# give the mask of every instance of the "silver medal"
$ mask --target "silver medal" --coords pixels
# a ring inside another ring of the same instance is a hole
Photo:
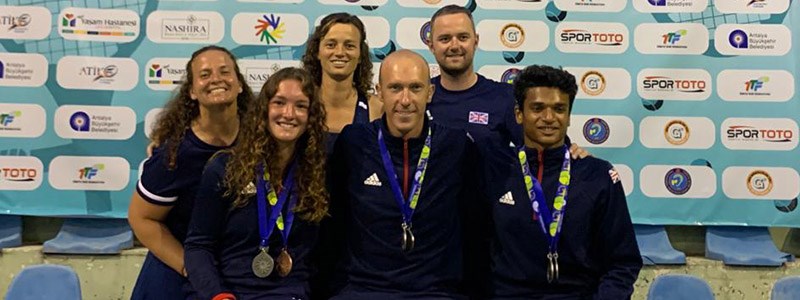
[[[273,258],[269,256],[267,252],[269,248],[261,247],[258,255],[255,256],[252,262],[252,268],[253,272],[256,276],[260,278],[264,278],[270,275],[274,268],[274,262]]]
[[[404,223],[402,225],[403,233],[403,237],[402,250],[406,252],[407,252],[411,251],[414,247],[415,242],[415,238],[411,230],[411,225]]]

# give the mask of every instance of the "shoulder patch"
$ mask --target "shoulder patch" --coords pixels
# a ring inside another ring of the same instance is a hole
[[[615,184],[619,182],[620,178],[619,179],[619,174],[616,170],[616,169],[612,167],[612,168],[608,170],[608,173],[613,184]]]

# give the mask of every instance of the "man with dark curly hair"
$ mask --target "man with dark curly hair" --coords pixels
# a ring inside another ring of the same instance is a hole
[[[518,162],[508,170],[507,181],[489,187],[493,225],[491,257],[492,274],[490,282],[491,299],[629,299],[642,264],[622,185],[618,173],[608,161],[593,157],[571,160],[567,147],[571,142],[566,135],[577,89],[574,76],[565,71],[547,66],[532,65],[526,68],[518,75],[514,83],[514,91],[517,107],[515,111],[516,121],[523,126],[524,145],[517,149]]]

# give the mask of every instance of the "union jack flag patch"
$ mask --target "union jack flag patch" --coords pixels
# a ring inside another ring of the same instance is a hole
[[[489,121],[489,114],[484,112],[479,112],[471,111],[469,112],[468,121],[470,123],[477,124],[488,125]]]

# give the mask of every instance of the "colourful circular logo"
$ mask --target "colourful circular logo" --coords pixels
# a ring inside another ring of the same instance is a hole
[[[606,121],[600,118],[591,118],[584,123],[583,130],[583,134],[586,140],[593,144],[601,144],[605,142],[608,138],[610,134],[610,128]]]
[[[690,130],[687,124],[680,120],[673,120],[668,122],[664,128],[664,135],[666,139],[670,144],[677,145],[682,145],[688,141],[690,134]]]
[[[513,23],[509,23],[502,28],[500,34],[500,39],[503,44],[504,45],[509,48],[516,48],[522,45],[525,39],[525,35],[524,31],[520,25]]]
[[[513,84],[514,80],[521,71],[522,70],[520,70],[516,68],[510,68],[503,72],[501,76],[501,82],[504,82],[509,84]]]
[[[762,170],[753,170],[747,177],[747,185],[748,189],[753,195],[760,196],[764,196],[768,194],[772,190],[773,186],[773,181],[770,175],[766,171]]]
[[[685,170],[681,168],[673,168],[667,172],[664,181],[666,187],[669,192],[675,195],[682,195],[689,191],[691,187],[692,181],[690,174]]]
[[[423,43],[427,45],[429,40],[430,40],[431,28],[430,21],[427,21],[420,29],[420,38]]]
[[[605,90],[606,84],[604,77],[601,73],[597,71],[592,70],[587,72],[582,76],[580,84],[581,84],[581,88],[585,94],[592,96],[596,96],[601,94]]]

